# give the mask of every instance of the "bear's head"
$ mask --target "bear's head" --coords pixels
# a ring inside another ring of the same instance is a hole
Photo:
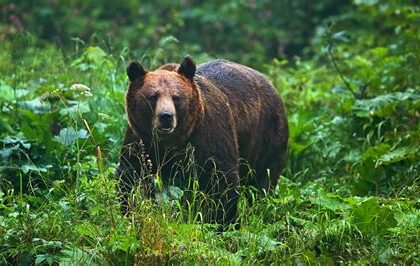
[[[190,57],[185,57],[183,61],[180,65],[172,64],[165,65],[154,71],[148,71],[139,63],[135,61],[131,62],[127,68],[127,74],[130,81],[130,85],[126,94],[126,109],[129,126],[140,136],[149,135],[154,132],[158,134],[161,138],[176,141],[180,141],[187,138],[193,130],[203,111],[200,93],[194,80],[196,65]]]

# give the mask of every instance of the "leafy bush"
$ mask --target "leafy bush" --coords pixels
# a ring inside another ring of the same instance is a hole
[[[166,0],[154,1],[125,1],[121,3],[105,0],[99,4],[95,1],[82,1],[58,2],[50,0],[41,0],[34,5],[31,1],[17,5],[11,3],[2,5],[4,17],[0,24],[5,29],[0,39],[5,38],[12,33],[27,30],[35,34],[41,43],[45,40],[52,41],[68,46],[73,43],[77,46],[93,41],[105,50],[113,53],[125,47],[135,47],[134,55],[138,57],[157,57],[153,48],[169,40],[182,43],[184,48],[177,51],[174,45],[169,46],[174,57],[168,59],[178,61],[185,54],[200,55],[204,51],[214,57],[223,57],[257,67],[271,58],[287,55],[293,56],[301,52],[314,34],[313,30],[326,16],[343,12],[350,5],[347,0],[338,5],[333,0],[326,0],[308,5],[306,1],[244,1],[240,0],[203,2],[199,1],[182,1],[178,3]]]
[[[284,98],[292,100],[287,101],[291,127],[290,171],[304,180],[330,176],[341,176],[350,183],[351,193],[356,193],[361,195],[387,193],[398,184],[405,185],[415,181],[418,176],[419,110],[419,94],[417,78],[413,76],[420,56],[411,44],[419,41],[419,35],[414,35],[416,25],[415,15],[419,8],[409,5],[359,1],[356,6],[359,12],[350,13],[348,16],[331,19],[330,26],[321,27],[325,46],[321,47],[325,54],[317,60],[322,61],[329,59],[332,66],[328,69],[323,66],[318,67],[312,62],[296,61],[296,67],[292,69],[281,67],[289,63],[275,61],[269,68],[270,74]],[[384,19],[394,22],[385,25],[381,30],[391,31],[396,35],[388,39],[388,43],[383,43],[382,33],[371,34],[371,28]],[[359,25],[364,22],[364,27],[351,28],[347,25]],[[343,184],[337,183],[337,189]],[[329,75],[333,70],[334,76]],[[368,22],[363,19],[369,17]]]
[[[190,264],[194,263],[217,264],[326,264],[345,263],[368,264],[419,264],[420,236],[419,122],[418,45],[420,36],[418,32],[419,8],[414,1],[354,1],[341,7],[330,1],[322,1],[304,9],[304,2],[240,1],[184,5],[182,10],[172,2],[140,3],[132,1],[117,5],[106,0],[102,6],[89,1],[59,4],[54,1],[42,1],[32,10],[32,3],[3,4],[0,38],[0,144],[0,264]],[[290,143],[287,169],[272,194],[265,194],[243,187],[238,212],[240,228],[217,232],[216,225],[200,223],[200,208],[182,206],[182,191],[171,186],[167,196],[163,190],[158,202],[143,198],[134,191],[137,204],[133,213],[121,215],[114,174],[125,124],[124,95],[127,83],[123,65],[134,55],[152,68],[185,55],[189,51],[201,62],[220,55],[263,69],[276,86],[286,104],[290,128]],[[280,38],[290,56],[304,47],[306,58],[289,56],[287,60],[271,45],[278,46]],[[312,31],[307,28],[317,25],[310,47],[306,46]],[[58,36],[64,47],[49,43]],[[296,7],[290,13],[282,4]],[[273,16],[279,10],[285,15],[280,18]],[[97,33],[89,37],[94,32],[108,32],[108,37]]]

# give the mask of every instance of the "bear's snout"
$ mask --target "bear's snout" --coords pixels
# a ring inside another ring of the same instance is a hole
[[[161,95],[157,101],[156,106],[154,112],[154,116],[153,127],[160,133],[168,134],[172,133],[175,129],[177,125],[176,109],[171,97],[167,96]]]
[[[155,127],[159,133],[169,134],[173,132],[175,130],[176,126],[176,118],[175,114],[169,111],[164,111],[156,114],[155,125]]]
[[[158,128],[159,130],[165,132],[169,132],[174,129],[173,120],[174,122],[174,115],[170,112],[162,112],[158,114],[159,125]]]

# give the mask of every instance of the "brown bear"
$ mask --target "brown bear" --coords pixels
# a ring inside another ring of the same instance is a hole
[[[140,183],[149,196],[153,197],[153,179],[146,177],[146,172],[158,173],[165,183],[174,175],[178,179],[184,179],[174,168],[180,161],[187,144],[193,147],[193,154],[198,166],[197,176],[200,189],[221,203],[222,207],[213,214],[211,220],[219,223],[228,224],[235,221],[240,184],[268,190],[275,186],[285,164],[288,136],[288,124],[283,104],[273,85],[260,73],[248,67],[225,60],[214,60],[197,66],[190,57],[185,57],[181,64],[166,64],[154,71],[148,71],[136,61],[130,63],[127,68],[127,73],[130,83],[126,96],[126,109],[128,125],[123,143],[117,175],[120,179],[119,186],[126,204],[129,192],[135,184]]]

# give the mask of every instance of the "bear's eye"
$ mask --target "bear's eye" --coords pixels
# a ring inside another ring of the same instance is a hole
[[[156,95],[152,95],[148,97],[148,99],[149,101],[154,103],[155,101],[156,103],[157,97]]]
[[[172,98],[175,104],[176,102],[176,104],[179,103],[181,101],[181,97],[179,96],[173,96]]]

